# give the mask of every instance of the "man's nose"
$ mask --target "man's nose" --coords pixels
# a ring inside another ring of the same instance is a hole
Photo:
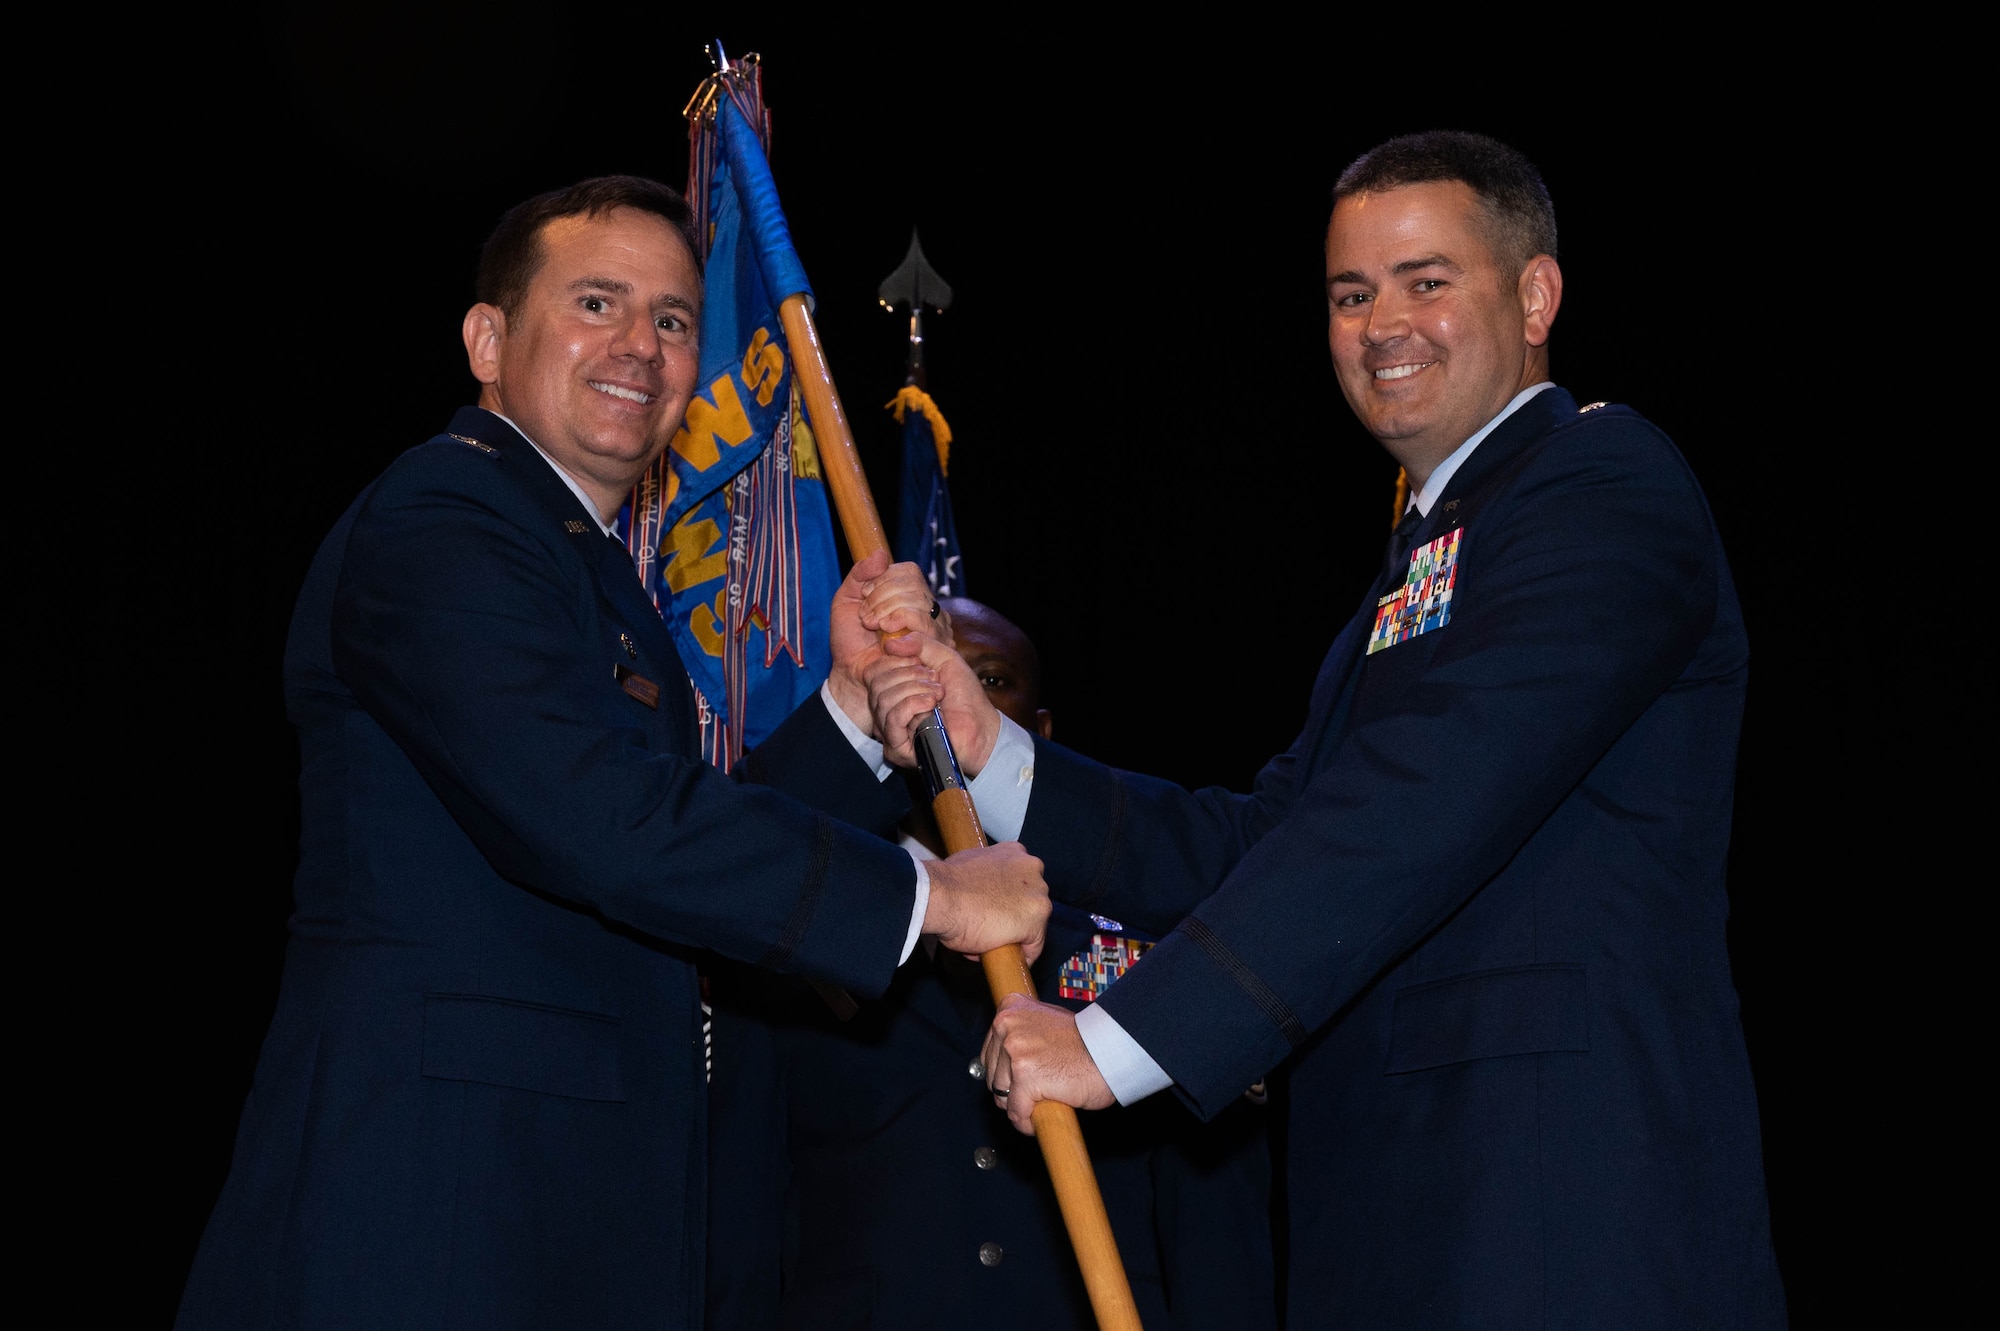
[[[651,314],[646,313],[627,320],[620,329],[611,349],[613,354],[632,357],[648,363],[658,363],[663,361],[661,333]]]
[[[1362,330],[1364,339],[1372,345],[1383,345],[1407,336],[1409,332],[1407,314],[1398,301],[1377,296],[1369,305],[1367,317]]]

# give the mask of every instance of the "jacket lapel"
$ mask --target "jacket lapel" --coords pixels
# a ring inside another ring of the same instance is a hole
[[[448,433],[499,452],[511,476],[531,495],[551,526],[561,532],[595,574],[602,597],[615,609],[615,619],[632,631],[640,646],[657,665],[684,670],[670,634],[638,579],[637,573],[623,544],[603,534],[599,522],[525,438],[498,415],[480,408],[464,407],[455,414]]]
[[[1362,654],[1361,648],[1371,623],[1380,584],[1378,580],[1346,626],[1337,635],[1324,660],[1315,687],[1307,724],[1298,741],[1297,754],[1305,766],[1299,780],[1301,785],[1310,780],[1322,761],[1326,736],[1345,733],[1344,718],[1351,700]]]
[[[582,538],[591,552],[601,592],[638,635],[642,647],[652,659],[682,670],[679,654],[660,614],[641,584],[628,550],[622,542],[603,535],[593,524]]]
[[[459,440],[497,453],[507,475],[532,499],[547,527],[569,543],[593,574],[601,601],[610,607],[607,618],[630,635],[660,678],[661,706],[671,734],[680,734],[693,750],[699,726],[685,669],[671,633],[643,588],[623,543],[605,535],[596,518],[521,434],[500,417],[477,407],[464,407],[455,414],[448,432]]]
[[[1413,549],[1465,524],[1486,489],[1535,442],[1578,414],[1575,400],[1561,387],[1551,387],[1536,395],[1493,431],[1458,468],[1412,539]]]
[[[1540,392],[1500,424],[1463,462],[1410,538],[1409,550],[1414,550],[1466,523],[1488,483],[1501,475],[1530,445],[1578,413],[1574,399],[1558,386]],[[1345,737],[1346,723],[1378,600],[1401,582],[1403,568],[1385,568],[1348,625],[1341,631],[1323,664],[1306,733],[1301,738],[1300,751],[1308,763],[1304,780],[1318,767],[1328,735]]]
[[[1574,399],[1560,387],[1551,387],[1536,395],[1505,420],[1463,462],[1413,533],[1409,547],[1412,552],[1466,523],[1490,481],[1497,479],[1532,444],[1578,413]],[[1383,576],[1360,614],[1372,620],[1375,599],[1390,592],[1401,582],[1403,569],[1384,570]]]

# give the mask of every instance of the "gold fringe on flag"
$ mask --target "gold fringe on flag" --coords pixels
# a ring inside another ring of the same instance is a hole
[[[948,477],[949,446],[952,436],[947,422],[931,397],[920,388],[911,384],[904,386],[890,402],[885,404],[898,424],[903,423],[906,411],[912,409],[918,410],[931,426],[938,454],[941,471]]]

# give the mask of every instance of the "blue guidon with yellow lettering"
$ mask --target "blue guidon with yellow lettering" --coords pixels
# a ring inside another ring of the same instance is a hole
[[[819,687],[831,665],[826,625],[838,574],[827,495],[811,433],[800,410],[778,308],[788,294],[812,295],[790,240],[761,144],[732,99],[724,96],[715,115],[720,144],[707,198],[711,230],[701,328],[701,379],[682,428],[635,488],[619,524],[638,571],[676,639],[697,691],[705,756],[725,770]]]

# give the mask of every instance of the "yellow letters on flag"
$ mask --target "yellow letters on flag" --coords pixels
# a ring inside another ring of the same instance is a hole
[[[660,553],[663,578],[672,592],[677,593],[727,573],[728,553],[726,549],[711,555],[705,553],[721,540],[721,531],[714,521],[705,518],[696,520],[692,512],[669,531]]]
[[[752,390],[760,406],[769,406],[777,387],[783,379],[784,357],[778,346],[769,341],[769,330],[760,326],[752,337],[743,362],[741,378],[746,388]]]
[[[714,406],[697,394],[690,402],[684,423],[671,442],[672,450],[697,470],[706,470],[718,461],[720,455],[713,438],[718,437],[732,447],[748,439],[753,432],[733,383],[733,376],[725,373],[708,387]]]

